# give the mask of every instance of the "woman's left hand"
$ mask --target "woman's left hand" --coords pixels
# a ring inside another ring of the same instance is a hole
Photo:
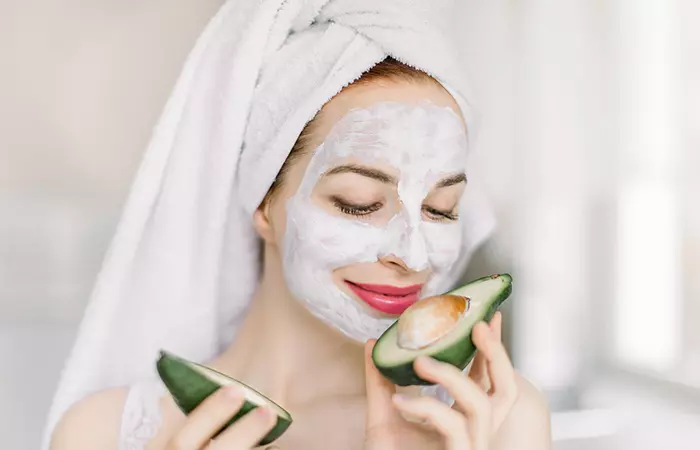
[[[400,450],[414,448],[413,443],[405,440],[406,434],[413,434],[413,425],[402,418],[398,411],[421,420],[442,436],[445,450],[491,450],[490,442],[517,400],[518,392],[515,372],[501,340],[501,313],[497,312],[488,326],[484,321],[473,328],[472,339],[478,350],[468,376],[454,366],[426,357],[418,358],[414,365],[417,374],[424,379],[440,385],[456,400],[451,407],[434,398],[426,396],[407,398],[395,394],[396,387],[381,376],[369,358],[367,375],[368,395],[367,437],[365,450]]]

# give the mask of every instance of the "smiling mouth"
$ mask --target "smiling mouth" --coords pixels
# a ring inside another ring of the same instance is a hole
[[[400,287],[388,285],[380,285],[353,283],[347,280],[343,280],[355,294],[372,308],[376,310],[387,314],[396,315],[400,314],[418,300],[421,289],[423,285],[415,285],[404,287]]]

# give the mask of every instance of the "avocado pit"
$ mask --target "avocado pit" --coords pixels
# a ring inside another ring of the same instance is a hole
[[[469,309],[470,305],[470,297],[450,294],[444,294],[424,298],[418,301],[405,310],[398,320],[397,329],[397,345],[401,348],[409,350],[418,350],[430,346],[452,330]]]

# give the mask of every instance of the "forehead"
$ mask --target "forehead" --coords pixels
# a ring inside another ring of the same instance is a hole
[[[315,124],[314,135],[316,145],[320,144],[335,125],[352,110],[366,108],[381,102],[396,102],[409,105],[427,101],[437,106],[449,107],[459,118],[461,125],[466,127],[460,108],[449,92],[440,85],[435,83],[420,83],[400,81],[384,81],[367,84],[351,85],[345,88],[322,107],[319,117]]]
[[[377,102],[369,106],[351,109],[348,113],[335,123],[325,139],[326,146],[334,146],[337,153],[350,152],[355,155],[359,152],[372,153],[374,151],[383,152],[388,146],[396,150],[442,146],[447,146],[454,150],[466,150],[466,138],[461,119],[448,107],[435,105],[427,99],[414,104],[391,101]],[[434,149],[426,152],[429,156],[436,153]]]
[[[368,106],[351,109],[332,127],[325,140],[317,149],[316,162],[317,168],[322,169],[349,159],[373,163],[387,164],[403,171],[410,168],[414,171],[425,171],[444,173],[464,169],[467,155],[467,139],[462,120],[450,107],[437,105],[425,99],[418,102],[409,104],[395,101],[381,101]]]

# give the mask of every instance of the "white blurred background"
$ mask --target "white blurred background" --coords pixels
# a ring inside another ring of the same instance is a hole
[[[700,1],[690,0],[463,0],[459,9],[459,45],[482,115],[477,164],[499,214],[500,232],[478,256],[470,271],[475,275],[509,270],[517,283],[506,312],[508,344],[516,368],[542,389],[551,400],[555,450],[700,449],[700,202],[700,69]],[[118,0],[0,0],[0,430],[1,448],[24,450],[37,448],[49,401],[129,186],[152,127],[190,47],[222,0],[154,0],[142,2]]]

